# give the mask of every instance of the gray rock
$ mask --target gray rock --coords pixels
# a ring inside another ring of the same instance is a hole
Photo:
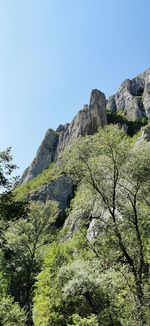
[[[114,96],[110,96],[107,101],[107,107],[106,105],[107,111],[109,111],[113,113],[115,113],[117,110],[116,101],[115,100],[115,96],[113,95]]]
[[[108,209],[104,209],[104,211],[100,206],[99,211],[99,213],[97,210],[97,217],[99,214],[99,217],[95,218],[94,216],[92,219],[87,230],[87,232],[86,236],[88,241],[92,241],[99,237],[99,238],[105,234],[105,229],[106,231],[107,227],[108,229],[112,219],[110,213]],[[119,220],[123,219],[119,211],[117,209],[116,211],[116,218]]]
[[[60,133],[58,146],[57,151],[58,155],[68,146],[76,139],[86,135],[90,135],[95,133],[98,131],[99,127],[103,127],[107,122],[106,109],[106,100],[105,95],[101,92],[95,89],[96,90],[92,90],[90,101],[89,105],[84,105],[84,106],[83,110],[79,111],[78,113],[73,120],[69,125],[66,125],[66,128],[61,132]]]
[[[68,206],[73,196],[73,184],[71,179],[67,176],[61,176],[56,179],[48,183],[41,186],[31,193],[28,198],[31,201],[39,201],[44,203],[48,200],[52,200],[58,202],[60,209],[63,210]]]
[[[22,182],[25,182],[37,176],[53,162],[56,162],[58,157],[66,147],[70,145],[74,140],[82,136],[95,133],[99,127],[103,126],[107,123],[106,110],[106,100],[105,95],[101,92],[97,90],[93,90],[91,94],[89,107],[88,104],[84,106],[83,110],[79,111],[79,112],[70,124],[63,125],[59,125],[55,132],[51,129],[48,130],[38,150],[35,158],[31,164],[24,172],[22,178]]]
[[[137,138],[136,142],[139,143],[143,141],[148,141],[149,143],[150,139],[150,125],[147,125],[146,128],[145,126],[141,132],[141,135]]]
[[[147,69],[145,72],[139,75],[133,79],[131,80],[128,79],[123,82],[120,87],[118,92],[114,95],[109,98],[107,102],[107,110],[113,112],[121,112],[125,115],[127,119],[131,121],[135,121],[144,118],[150,119],[150,69]]]
[[[145,80],[145,86],[143,96],[143,102],[146,113],[147,118],[148,118],[149,121],[150,117],[150,68],[147,72]]]
[[[106,107],[109,112],[121,112],[128,119],[126,120],[135,121],[144,118],[150,119],[150,68],[130,81],[130,79],[125,80],[121,85],[118,92],[114,95],[108,98],[107,102],[104,94],[96,89],[92,90],[89,105],[84,105],[83,110],[79,111],[78,113],[70,124],[63,125],[59,125],[56,131],[49,129],[42,143],[39,148],[35,158],[30,166],[24,171],[22,178],[22,182],[25,182],[35,177],[39,174],[53,162],[56,162],[66,147],[70,146],[73,141],[85,135],[90,135],[96,133],[100,127],[102,127],[107,124]]]
[[[89,225],[87,232],[87,233],[86,237],[88,241],[92,241],[92,240],[96,239],[99,234],[99,223],[98,219],[93,218]]]
[[[44,138],[37,152],[36,156],[31,164],[24,172],[22,176],[22,182],[26,182],[31,179],[37,176],[38,175],[45,169],[50,165],[50,163],[54,162],[55,158],[56,150],[58,142],[59,137],[57,133],[51,129],[48,129]]]
[[[68,124],[64,125],[61,124],[57,127],[56,132],[60,133],[61,132],[67,130],[65,129],[69,126],[69,122]]]
[[[78,113],[70,124],[61,125],[54,131],[51,129],[48,130],[38,150],[35,158],[29,167],[25,171],[22,177],[22,182],[25,182],[37,176],[53,162],[55,162],[59,165],[61,161],[60,158],[64,150],[76,140],[86,135],[91,135],[97,132],[99,128],[105,126],[107,123],[107,118],[106,109],[110,112],[118,112],[123,114],[128,120],[133,121],[144,118],[150,119],[150,68],[143,73],[131,80],[129,79],[125,80],[121,85],[117,93],[106,100],[105,95],[97,89],[92,90],[90,98],[89,105],[84,105],[83,109]],[[58,202],[60,208],[60,212],[64,212],[70,201],[74,197],[72,180],[66,176],[59,176],[58,178],[44,184],[29,194],[29,200],[45,202],[48,200],[53,200]],[[88,215],[92,217],[92,220],[87,220],[87,214],[85,211],[85,216],[76,216],[69,214],[64,225],[69,230],[65,237],[70,238],[78,229],[77,224],[82,222],[84,218],[86,223],[89,223],[89,227],[87,231],[87,240],[92,241],[99,234],[101,235],[105,227],[98,218],[94,218],[103,214],[104,222],[106,222],[109,217],[109,213],[107,211],[102,214],[100,206],[97,211],[93,211],[93,206]],[[150,141],[150,124],[143,129],[143,131],[137,141],[145,140]],[[122,128],[126,131],[128,127],[126,123],[122,123]]]

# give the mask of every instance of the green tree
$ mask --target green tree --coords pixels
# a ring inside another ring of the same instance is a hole
[[[32,324],[32,290],[35,280],[36,275],[40,270],[43,257],[43,247],[46,251],[46,247],[52,240],[52,234],[54,234],[54,224],[57,214],[57,205],[53,202],[48,202],[44,205],[40,204],[32,203],[30,207],[30,211],[26,217],[27,218],[20,218],[19,220],[10,222],[8,227],[4,234],[5,240],[3,265],[5,269],[5,275],[7,275],[9,293],[20,303],[21,307],[24,307],[28,313],[28,325]]]
[[[69,313],[68,308],[67,308],[64,300],[63,300],[61,288],[57,278],[58,273],[61,267],[66,264],[73,259],[73,247],[68,245],[64,243],[60,243],[54,242],[49,248],[46,255],[42,270],[37,277],[37,281],[35,284],[36,289],[34,299],[34,306],[33,313],[34,325],[39,326],[65,326],[68,319]],[[72,309],[72,307],[69,308]]]
[[[0,245],[2,248],[3,244],[3,231],[7,229],[9,222],[10,221],[18,219],[27,215],[28,207],[28,203],[24,201],[20,201],[16,200],[15,196],[13,193],[13,187],[14,187],[16,183],[17,177],[14,178],[11,176],[13,171],[16,169],[16,165],[12,163],[11,147],[10,149],[9,147],[6,151],[0,152],[0,234],[1,238]]]
[[[135,144],[129,140],[123,130],[116,126],[109,126],[102,129],[95,136],[87,137],[67,152],[64,158],[64,170],[71,175],[74,180],[78,185],[82,183],[90,189],[93,199],[98,202],[101,209],[96,215],[91,217],[100,220],[109,232],[109,240],[107,239],[115,254],[113,254],[114,263],[118,269],[123,266],[127,266],[127,280],[134,297],[136,304],[139,325],[144,325],[148,322],[146,319],[148,306],[146,290],[148,282],[148,250],[149,204],[150,161],[150,143]]]
[[[84,237],[79,232],[69,241],[59,244],[53,244],[48,250],[42,270],[37,278],[33,312],[34,324],[36,326],[65,326],[75,324],[80,321],[79,325],[89,324],[93,322],[99,325],[121,325],[119,321],[117,305],[115,301],[110,305],[110,283],[108,287],[110,279],[110,273],[105,276],[98,260],[89,248]],[[117,290],[116,284],[111,290],[113,292]],[[120,286],[118,286],[118,293],[120,290]],[[117,280],[120,276],[117,275]]]
[[[9,226],[12,221],[21,218],[25,217],[27,213],[28,208],[28,204],[20,201],[16,201],[15,197],[13,194],[12,190],[18,178],[13,178],[12,174],[16,167],[12,162],[11,148],[9,148],[5,151],[0,152],[0,325],[25,325],[26,316],[24,310],[21,309],[18,303],[14,301],[13,297],[10,296],[9,287],[9,278],[7,278],[5,271],[5,255],[6,253],[5,248],[6,244],[5,233]]]
[[[76,314],[74,314],[73,317],[72,324],[68,324],[67,326],[75,326],[73,325],[80,326],[99,326],[98,320],[96,316],[94,315],[92,315],[86,318],[83,318]]]
[[[16,165],[12,163],[12,158],[13,160],[11,153],[11,148],[9,148],[4,151],[1,151],[0,154],[0,186],[3,190],[6,189],[10,188],[12,186],[14,179],[10,178],[11,174],[12,173],[15,168],[16,170]]]
[[[25,312],[22,308],[21,310],[20,306],[16,303],[15,303],[12,297],[8,296],[6,297],[0,298],[0,325],[3,326],[25,326],[26,321],[26,317]]]

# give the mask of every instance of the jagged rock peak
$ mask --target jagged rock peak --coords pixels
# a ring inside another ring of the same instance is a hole
[[[106,95],[99,90],[95,89],[93,89],[91,93],[90,99],[90,103],[89,107],[91,108],[96,107],[103,107],[101,106],[105,105],[106,100],[105,96]]]
[[[35,158],[29,167],[24,171],[22,178],[22,182],[25,182],[35,177],[39,174],[51,164],[49,163],[55,162],[60,155],[66,147],[70,145],[74,140],[87,134],[92,134],[96,132],[99,127],[103,126],[107,123],[106,110],[106,99],[104,94],[95,88],[91,93],[89,105],[85,105],[82,111],[81,109],[70,124],[68,123],[64,125],[59,125],[55,132],[51,129],[48,129],[44,138],[38,150]]]
[[[96,89],[92,90],[90,98],[89,105],[84,105],[83,109],[79,111],[71,123],[65,125],[61,125],[54,131],[51,129],[48,130],[42,143],[39,148],[35,158],[30,166],[25,171],[22,177],[23,182],[31,179],[39,174],[53,162],[56,162],[66,147],[70,145],[74,140],[83,136],[93,134],[98,131],[99,127],[103,127],[107,122],[107,111],[116,112],[121,112],[129,120],[135,121],[139,119],[150,119],[150,69],[147,69],[146,71],[131,80],[129,79],[125,80],[121,85],[118,92],[114,95],[109,97],[107,102],[104,93]]]
[[[98,90],[94,89],[91,93],[89,105],[84,105],[83,109],[78,112],[78,113],[70,124],[68,124],[60,134],[59,139],[57,150],[58,155],[60,155],[66,147],[70,145],[74,140],[83,136],[93,134],[98,131],[98,128],[103,126],[107,123],[106,108],[106,99],[104,94]]]
[[[121,112],[126,116],[128,120],[132,120],[133,121],[144,118],[150,119],[150,68],[143,73],[132,79],[132,80],[128,79],[123,82],[120,87],[118,92],[114,95],[109,97],[107,103],[107,110],[113,112]]]
[[[60,133],[61,132],[65,130],[66,130],[69,125],[69,123],[68,123],[64,125],[61,124],[57,127],[56,132]]]

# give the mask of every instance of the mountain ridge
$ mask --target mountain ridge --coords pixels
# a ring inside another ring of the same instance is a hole
[[[72,121],[63,125],[59,125],[55,131],[52,129],[48,129],[34,159],[29,167],[24,172],[22,176],[21,182],[24,183],[36,177],[53,162],[56,162],[63,152],[65,148],[69,146],[74,140],[86,135],[95,134],[99,128],[107,124],[107,113],[116,114],[121,114],[129,121],[135,121],[144,119],[149,121],[150,117],[150,67],[147,70],[132,79],[127,79],[121,84],[117,93],[111,96],[106,100],[105,94],[94,88],[91,93],[89,105],[84,105],[83,109],[79,111]]]

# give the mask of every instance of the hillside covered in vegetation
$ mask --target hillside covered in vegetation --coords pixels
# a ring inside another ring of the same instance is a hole
[[[150,133],[149,116],[149,70],[130,81],[123,83],[119,92],[106,101],[105,95],[97,90],[92,91],[89,106],[85,106],[78,114],[71,123],[60,127],[55,131],[49,130],[46,135],[31,165],[24,173],[20,182],[16,184],[11,175],[15,167],[12,163],[10,149],[0,153],[0,184],[1,188],[0,205],[0,325],[9,326],[74,326],[139,326],[150,325],[150,289],[149,282],[150,248],[150,146],[149,137]]]

